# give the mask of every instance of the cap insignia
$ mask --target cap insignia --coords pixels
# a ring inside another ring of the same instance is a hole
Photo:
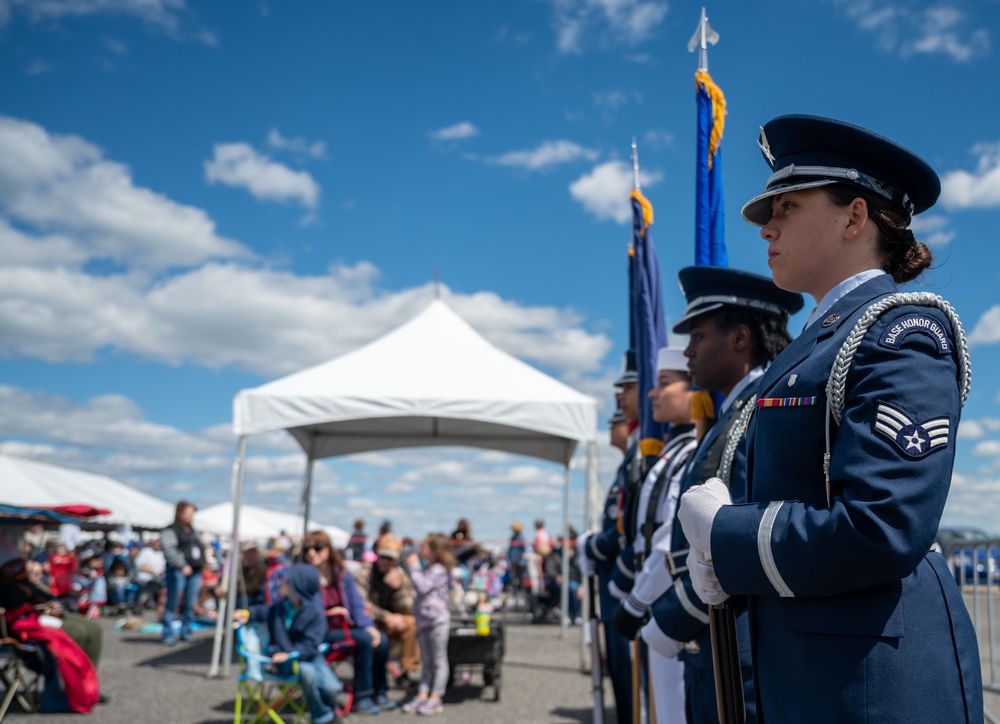
[[[760,136],[758,140],[758,144],[761,150],[768,161],[769,165],[774,168],[775,158],[770,149],[770,146],[763,127],[760,127]]]

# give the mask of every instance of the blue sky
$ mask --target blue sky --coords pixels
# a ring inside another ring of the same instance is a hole
[[[693,262],[694,56],[686,50],[701,4],[647,0],[511,0],[501,3],[317,2],[192,3],[179,0],[0,0],[0,451],[106,474],[169,500],[186,496],[205,506],[226,499],[235,441],[229,424],[235,393],[354,349],[413,317],[433,298],[436,271],[445,301],[496,345],[602,401],[604,421],[627,335],[625,256],[629,234],[630,142],[637,137],[644,191],[652,203],[668,319],[683,309],[675,271]],[[778,114],[801,112],[833,116],[875,129],[920,152],[943,176],[943,200],[914,224],[918,238],[930,242],[938,262],[921,283],[954,303],[973,342],[973,388],[957,441],[959,453],[945,523],[1000,528],[1000,266],[995,246],[1000,219],[1000,129],[997,125],[999,0],[766,0],[751,3],[728,0],[706,8],[721,41],[709,51],[710,73],[726,94],[728,111],[722,155],[730,265],[767,274],[764,243],[738,215],[743,202],[762,188],[768,172],[755,143],[757,127]],[[468,516],[478,537],[504,539],[511,519],[560,518],[562,471],[544,462],[480,451],[441,449],[377,453],[318,464],[315,510],[324,522],[345,527],[358,516],[418,535]],[[287,511],[297,509],[305,456],[281,433],[251,438],[247,500]],[[609,481],[619,454],[603,444],[602,481]],[[582,481],[573,474],[573,517],[580,522]]]

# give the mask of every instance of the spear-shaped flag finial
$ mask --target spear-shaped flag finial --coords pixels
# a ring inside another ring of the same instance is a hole
[[[712,29],[708,22],[705,8],[703,7],[701,12],[701,16],[695,32],[688,44],[689,53],[699,49],[699,70],[708,71],[708,65],[707,48],[709,44],[716,45],[720,37],[718,33]]]
[[[636,140],[633,135],[631,147],[631,156],[633,172],[633,188],[637,190],[640,189],[639,170],[639,166]]]

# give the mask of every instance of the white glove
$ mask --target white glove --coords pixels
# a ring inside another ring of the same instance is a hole
[[[577,552],[577,562],[582,575],[590,577],[595,575],[595,561],[590,558],[586,550],[586,546],[589,538],[594,534],[593,531],[586,531],[578,535],[576,540]]]
[[[679,653],[684,649],[684,644],[666,636],[658,626],[655,620],[651,619],[640,631],[640,635],[652,649],[661,655],[668,658],[676,658]]]
[[[711,560],[711,531],[715,516],[723,505],[732,505],[732,499],[728,487],[718,478],[710,478],[704,484],[692,487],[681,496],[678,517],[691,548],[699,550],[706,554],[706,560]]]
[[[692,548],[687,558],[688,571],[690,575],[692,584],[696,594],[703,602],[709,605],[719,605],[731,597],[724,591],[714,571],[714,565],[705,561],[703,552]]]

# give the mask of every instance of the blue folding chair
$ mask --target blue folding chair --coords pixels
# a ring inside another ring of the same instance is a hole
[[[310,714],[299,684],[299,666],[295,652],[290,657],[287,664],[279,669],[274,666],[270,657],[265,654],[268,643],[268,633],[266,624],[243,624],[236,629],[236,645],[241,669],[237,677],[238,684],[233,724],[264,724],[269,721],[275,724],[287,724],[309,721]],[[282,712],[291,715],[291,719],[282,718]]]

